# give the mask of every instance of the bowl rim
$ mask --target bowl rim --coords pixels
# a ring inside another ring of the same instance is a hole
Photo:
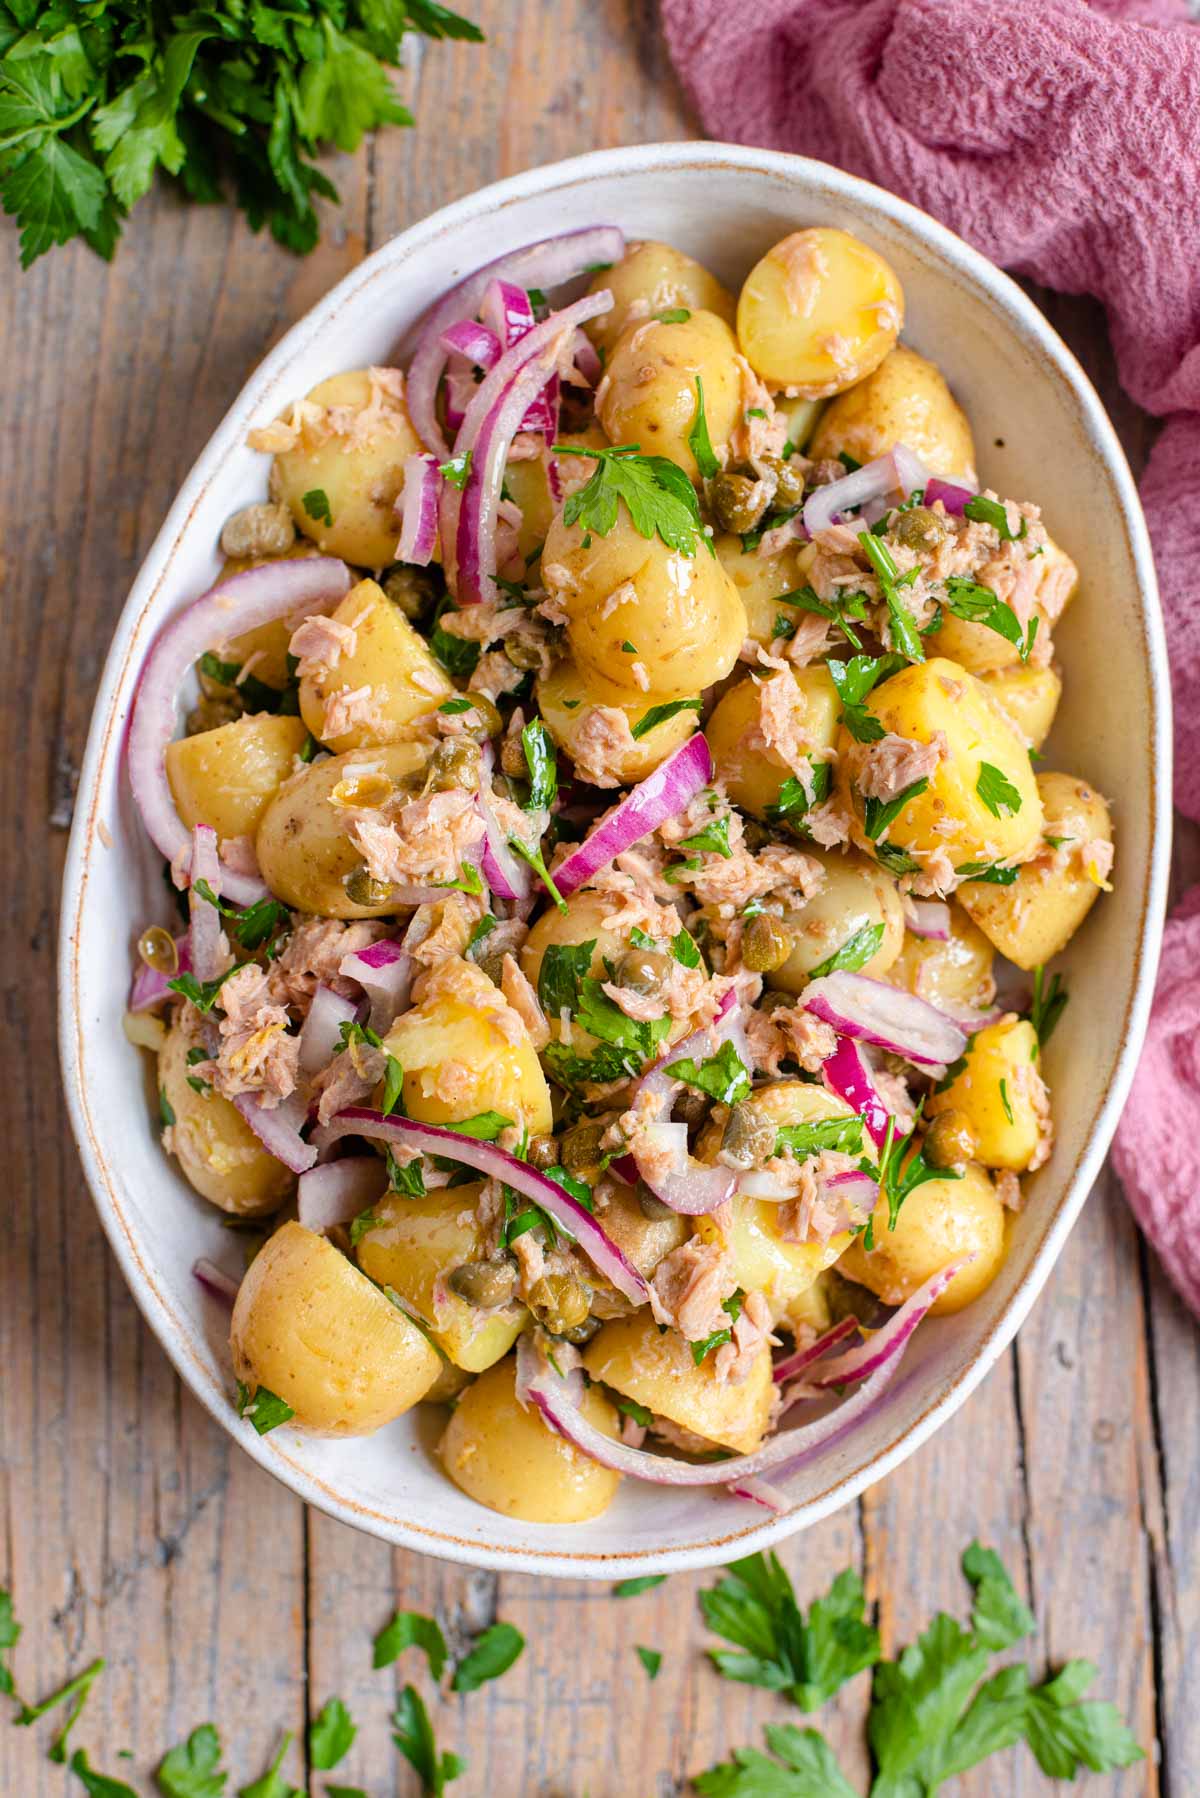
[[[1114,429],[1081,365],[1033,302],[1010,277],[930,215],[872,183],[810,158],[719,142],[686,140],[597,150],[528,170],[475,190],[411,225],[360,262],[290,329],[251,373],[184,480],[134,580],[106,654],[91,720],[64,870],[58,951],[58,1024],[60,1057],[71,1127],[100,1221],[135,1301],[180,1376],[209,1413],[255,1461],[308,1503],[337,1519],[410,1550],[491,1570],[602,1580],[633,1574],[702,1568],[769,1547],[833,1513],[916,1451],[977,1387],[1014,1337],[1048,1276],[1102,1165],[1132,1079],[1150,1010],[1166,900],[1171,840],[1171,703],[1166,648],[1150,541],[1130,469]],[[83,1003],[79,938],[91,859],[104,832],[99,812],[101,771],[120,747],[125,721],[115,703],[128,678],[133,641],[144,616],[153,606],[213,473],[259,413],[267,391],[313,340],[324,334],[350,296],[439,237],[521,201],[607,177],[664,169],[743,170],[857,202],[897,224],[985,295],[1009,329],[1016,327],[1069,387],[1094,450],[1113,484],[1137,576],[1139,615],[1145,638],[1151,702],[1151,832],[1131,994],[1112,1080],[1012,1299],[977,1349],[912,1424],[805,1504],[689,1546],[590,1552],[553,1547],[531,1550],[486,1544],[393,1519],[345,1497],[294,1460],[280,1441],[238,1429],[225,1391],[213,1381],[143,1254],[120,1202],[81,1075]]]

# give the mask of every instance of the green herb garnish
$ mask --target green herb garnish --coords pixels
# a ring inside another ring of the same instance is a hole
[[[670,701],[653,707],[631,726],[631,735],[634,740],[640,740],[665,721],[686,710],[692,710],[699,713],[702,707],[702,701],[698,697]]]
[[[665,457],[641,455],[636,445],[617,446],[600,450],[562,443],[554,445],[554,454],[575,454],[596,460],[596,470],[583,488],[568,496],[563,509],[563,522],[568,526],[581,522],[585,530],[606,537],[616,524],[619,502],[624,502],[636,531],[647,540],[657,535],[669,547],[690,558],[695,553],[697,537],[701,535],[701,521],[695,489],[683,470]],[[702,538],[714,555],[709,539]]]
[[[657,1574],[632,1577],[613,1585],[613,1596],[619,1598],[633,1597],[664,1584],[668,1576],[664,1574]]]
[[[435,1619],[420,1613],[405,1610],[396,1612],[390,1621],[374,1638],[372,1665],[377,1670],[392,1664],[408,1647],[417,1647],[423,1651],[428,1661],[430,1673],[434,1680],[440,1679],[449,1656],[443,1632]]]
[[[710,1628],[742,1652],[710,1649],[711,1662],[724,1677],[784,1694],[806,1712],[823,1705],[845,1682],[878,1660],[880,1651],[879,1633],[865,1622],[865,1600],[861,1579],[849,1569],[837,1576],[827,1596],[814,1602],[806,1618],[797,1604],[791,1582],[777,1556],[755,1554],[732,1565],[715,1588],[699,1593],[700,1608]]]
[[[725,1041],[714,1055],[698,1063],[693,1058],[685,1058],[666,1065],[664,1072],[706,1094],[714,1100],[731,1106],[748,1096],[751,1085],[750,1073],[731,1042]]]
[[[858,971],[878,952],[884,933],[884,926],[882,922],[860,927],[830,956],[809,970],[809,979],[813,980],[838,971]]]
[[[484,1630],[476,1639],[464,1659],[458,1663],[451,1681],[451,1690],[462,1693],[474,1692],[484,1683],[499,1677],[513,1665],[523,1651],[525,1639],[515,1627],[506,1622],[497,1622]]]
[[[521,735],[522,748],[529,773],[530,791],[527,810],[549,810],[558,793],[556,754],[555,746],[543,721],[538,717],[523,727]]]
[[[873,797],[864,800],[864,832],[874,842],[892,825],[910,801],[928,789],[929,779],[924,777],[912,783],[890,801],[885,802]]]
[[[720,472],[721,464],[713,450],[707,424],[702,379],[698,374],[694,380],[697,399],[694,423],[687,439],[688,445],[695,459],[702,479],[710,479]]]
[[[332,526],[333,520],[329,500],[324,490],[318,488],[306,492],[302,497],[302,505],[307,515],[315,521],[323,523],[327,526]]]
[[[409,1684],[401,1692],[394,1717],[393,1741],[413,1767],[431,1798],[443,1798],[446,1784],[460,1776],[466,1768],[466,1761],[456,1754],[446,1751],[439,1755],[433,1730],[425,1706],[413,1687]]]
[[[920,567],[915,567],[902,576],[889,550],[881,540],[868,531],[859,533],[859,540],[876,575],[888,611],[891,634],[895,646],[909,661],[924,662],[925,656],[920,635],[912,618],[899,597],[901,589],[916,580]]]
[[[213,1724],[206,1723],[193,1730],[186,1742],[170,1749],[159,1764],[154,1777],[164,1798],[222,1798],[228,1775],[220,1768],[221,1746],[219,1734]]]
[[[663,1657],[661,1652],[641,1645],[635,1645],[635,1651],[649,1678],[652,1682],[656,1678],[661,1667]]]
[[[861,1153],[863,1144],[863,1123],[860,1117],[823,1119],[801,1124],[779,1126],[774,1154],[781,1155],[789,1151],[799,1161],[822,1151],[838,1152],[852,1155]]]
[[[1011,528],[1006,507],[1002,502],[980,495],[973,496],[964,506],[963,513],[966,518],[989,525],[996,530],[1002,541],[1019,541],[1027,535],[1028,520],[1022,516],[1020,529],[1014,532]]]
[[[237,1384],[236,1411],[239,1417],[251,1422],[260,1437],[294,1417],[294,1411],[282,1398],[261,1385],[252,1393],[247,1385],[239,1380]]]
[[[1022,802],[1020,792],[1000,769],[989,763],[980,762],[975,790],[982,803],[997,818],[1015,815],[1021,810]]]
[[[1055,1029],[1069,998],[1061,975],[1056,972],[1046,984],[1044,965],[1039,964],[1034,971],[1033,993],[1028,1016],[1037,1036],[1039,1047],[1044,1047]]]

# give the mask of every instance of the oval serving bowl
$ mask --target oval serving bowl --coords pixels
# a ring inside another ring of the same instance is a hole
[[[131,590],[105,666],[85,757],[66,867],[60,942],[60,1042],[71,1120],[100,1218],[137,1303],[188,1386],[251,1455],[309,1503],[397,1544],[452,1560],[550,1575],[601,1578],[708,1565],[763,1548],[831,1513],[910,1454],[967,1398],[1013,1336],[1046,1279],[1100,1168],[1140,1051],[1157,961],[1169,855],[1170,779],[1169,685],[1150,547],[1131,476],[1109,420],[1077,363],[1032,303],[982,257],[923,213],[870,185],[810,160],[733,146],[683,143],[603,151],[513,177],[449,206],[388,243],[341,282],[273,350],[242,391],[185,482]],[[263,1439],[234,1415],[225,1313],[189,1273],[198,1255],[233,1266],[239,1256],[217,1213],[194,1194],[160,1148],[145,1057],[126,1042],[121,1029],[137,928],[165,913],[160,862],[139,825],[122,768],[122,744],[140,667],[162,622],[211,584],[219,569],[218,533],[232,511],[265,493],[268,460],[245,447],[246,435],[331,373],[386,360],[424,308],[462,274],[511,248],[585,224],[617,222],[629,238],[660,237],[697,257],[734,288],[767,246],[803,224],[841,225],[876,246],[897,270],[907,295],[905,340],[937,361],[972,419],[984,485],[1040,503],[1049,529],[1081,567],[1082,586],[1056,637],[1067,685],[1045,762],[1084,774],[1113,801],[1118,847],[1116,885],[1061,958],[1073,999],[1046,1055],[1059,1135],[1053,1158],[1029,1183],[1004,1270],[965,1313],[924,1324],[879,1409],[788,1482],[795,1507],[778,1517],[722,1493],[624,1483],[608,1514],[584,1526],[533,1525],[479,1508],[449,1481],[432,1453],[439,1425],[419,1409],[370,1439],[318,1442],[281,1428]]]

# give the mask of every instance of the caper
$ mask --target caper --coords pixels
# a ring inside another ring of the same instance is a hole
[[[465,734],[479,741],[498,736],[503,729],[503,721],[493,701],[484,693],[471,692],[466,695],[471,704],[471,710],[460,714],[460,720]]]
[[[249,558],[282,556],[293,546],[296,534],[290,510],[284,505],[276,503],[259,503],[244,508],[228,519],[221,533],[220,546],[225,555],[234,558]]]
[[[366,907],[376,907],[384,904],[391,898],[393,890],[391,883],[380,880],[371,875],[364,865],[345,876],[343,884],[348,897],[355,905]]]
[[[503,648],[509,662],[515,667],[522,670],[540,670],[544,653],[541,645],[535,638],[525,637],[515,632],[504,639]]]
[[[491,1309],[507,1304],[513,1297],[517,1280],[517,1270],[510,1261],[475,1261],[461,1264],[447,1276],[447,1286],[459,1297],[476,1309]]]
[[[589,1315],[579,1324],[571,1327],[561,1332],[565,1339],[573,1344],[581,1346],[591,1340],[601,1327],[602,1319]]]
[[[432,751],[426,772],[426,787],[438,791],[455,790],[478,791],[480,776],[480,749],[478,743],[466,736],[458,736],[440,741]]]
[[[137,948],[139,956],[146,965],[158,973],[171,977],[178,971],[178,954],[175,942],[170,933],[161,927],[153,926],[145,930],[138,941]]]
[[[749,853],[756,853],[767,846],[773,839],[770,830],[760,821],[746,816],[743,820],[743,844]]]
[[[693,1088],[683,1087],[674,1101],[673,1114],[676,1119],[690,1125],[698,1125],[706,1118],[711,1100],[702,1092]]]
[[[759,458],[760,467],[774,478],[775,486],[774,505],[776,509],[784,509],[800,505],[804,499],[805,481],[803,470],[782,457],[767,453]]]
[[[416,622],[432,611],[437,595],[437,584],[434,578],[423,570],[403,565],[397,565],[388,571],[382,582],[383,592],[411,622]]]
[[[635,1189],[638,1204],[643,1216],[649,1221],[655,1222],[662,1221],[675,1215],[671,1207],[658,1198],[644,1181],[639,1180]]]
[[[968,1118],[962,1111],[952,1108],[939,1114],[931,1120],[923,1143],[924,1155],[931,1165],[941,1168],[956,1168],[964,1166],[975,1156],[978,1144]]]
[[[571,1275],[550,1274],[544,1276],[535,1283],[528,1297],[529,1307],[551,1334],[560,1335],[583,1324],[590,1311],[590,1295],[580,1282]]]
[[[604,1152],[602,1143],[606,1130],[605,1123],[586,1120],[575,1125],[563,1135],[559,1146],[563,1165],[569,1172],[585,1172],[597,1166],[601,1160]]]
[[[473,959],[479,968],[494,985],[500,987],[504,970],[504,951],[500,948],[488,948],[486,939],[479,952]]]
[[[500,763],[502,771],[511,779],[527,779],[529,771],[522,742],[520,736],[505,735],[500,750]]]
[[[914,551],[931,553],[949,536],[951,528],[943,516],[924,506],[919,506],[900,513],[890,524],[890,533],[901,543]]]
[[[741,951],[744,965],[749,971],[763,973],[775,971],[788,960],[793,948],[792,936],[781,920],[768,913],[761,913],[747,923],[743,933]]]
[[[525,1157],[533,1167],[540,1169],[544,1169],[558,1165],[559,1159],[559,1148],[555,1138],[548,1134],[533,1135],[529,1140]]]
[[[661,992],[671,971],[672,959],[661,952],[634,949],[626,952],[617,961],[615,971],[615,983],[627,991],[646,997],[657,997]]]
[[[773,495],[773,483],[749,475],[723,470],[711,479],[707,487],[708,503],[722,529],[737,534],[749,532],[756,526],[770,505]]]
[[[777,1124],[758,1107],[744,1100],[734,1106],[727,1121],[722,1141],[721,1158],[726,1164],[745,1169],[763,1166],[775,1153],[778,1131]]]
[[[190,737],[206,733],[235,721],[242,716],[242,707],[238,700],[232,696],[221,699],[205,696],[186,716],[186,735]]]

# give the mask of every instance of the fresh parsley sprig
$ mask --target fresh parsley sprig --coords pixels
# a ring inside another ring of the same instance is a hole
[[[783,1693],[806,1712],[820,1707],[850,1678],[877,1662],[880,1652],[879,1632],[865,1623],[865,1600],[861,1580],[851,1569],[839,1574],[825,1598],[815,1601],[806,1618],[799,1608],[789,1576],[776,1555],[753,1555],[731,1565],[717,1587],[699,1593],[700,1606],[708,1626],[741,1652],[709,1649],[711,1661],[724,1677]]]
[[[617,522],[619,504],[624,502],[636,531],[647,540],[657,535],[666,546],[690,558],[695,554],[698,537],[715,556],[711,541],[703,532],[697,495],[686,473],[666,457],[642,455],[637,444],[598,448],[556,442],[554,455],[569,454],[592,458],[597,465],[587,484],[566,499],[562,518],[567,527],[580,522],[586,531],[607,537]]]

